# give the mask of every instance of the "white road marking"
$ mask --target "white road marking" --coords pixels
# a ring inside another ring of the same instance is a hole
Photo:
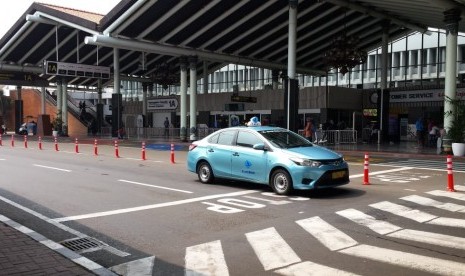
[[[375,218],[366,214],[355,209],[347,209],[340,211],[336,212],[337,214],[353,221],[360,225],[365,226],[369,228],[375,232],[383,235],[391,233],[402,229],[402,228],[385,221],[378,220]]]
[[[465,220],[463,219],[459,219],[443,217],[440,217],[431,221],[427,222],[429,224],[445,226],[463,228],[465,228]]]
[[[403,217],[404,217],[421,223],[426,222],[434,219],[438,217],[421,211],[404,206],[392,203],[387,201],[377,203],[368,205],[374,208],[378,209]]]
[[[295,222],[298,224],[311,234],[323,244],[332,251],[334,251],[353,246],[359,244],[353,239],[351,237],[340,231],[317,216],[314,217],[297,221]]]
[[[119,275],[130,275],[147,276],[151,276],[153,273],[153,267],[155,259],[155,258],[156,257],[152,256],[150,257],[144,258],[121,264],[110,267],[109,269]]]
[[[187,193],[192,193],[194,192],[184,190],[176,189],[160,186],[148,184],[132,181],[119,179],[118,181],[137,185],[145,186],[155,188],[163,189],[180,192]]]
[[[410,229],[405,229],[403,230],[389,234],[386,236],[397,238],[413,241],[435,245],[463,250],[465,250],[465,238],[448,235],[446,235],[435,233],[423,231],[419,231]]]
[[[263,266],[266,271],[290,265],[296,263],[301,262],[301,260],[297,255],[292,249],[279,234],[274,227],[258,231],[250,232],[245,234],[249,242]]]
[[[424,170],[433,171],[447,172],[447,168],[443,169],[428,168],[422,167],[410,167],[410,169]],[[373,164],[373,166],[387,167],[404,168],[405,166],[398,165],[380,164]],[[454,172],[461,173],[465,173],[465,171],[461,171],[453,170]],[[446,167],[445,165],[444,167]]]
[[[308,261],[306,261],[301,263],[295,264],[282,269],[276,270],[273,272],[281,275],[290,276],[296,276],[300,275],[305,276],[324,276],[328,275],[349,276],[357,276],[358,274],[351,273],[346,271],[333,268]]]
[[[8,199],[4,197],[0,196],[0,200],[11,205],[32,215],[44,221],[49,223],[62,230],[72,234],[78,237],[83,238],[87,237],[89,236],[69,227],[58,222],[56,222],[46,216],[39,213],[26,207]],[[123,257],[131,255],[129,253],[122,251],[112,247],[108,247],[110,248],[106,248],[106,250],[111,249],[115,251],[118,255]]]
[[[64,169],[53,167],[45,166],[43,165],[33,164],[33,166],[44,168],[56,170],[61,171],[67,172],[71,172],[71,170]]]
[[[403,190],[415,192],[417,190],[411,189],[405,189]]]
[[[0,159],[0,161],[6,161],[6,159]]]
[[[458,191],[465,191],[465,186],[461,185],[454,185],[454,189]]]
[[[390,237],[436,245],[446,247],[460,249],[465,249],[465,238],[439,234],[430,232],[407,229],[403,229],[393,224],[372,217],[354,209],[347,209],[336,213],[351,220],[360,225],[365,226],[377,233],[382,235],[386,235]]]
[[[399,251],[361,244],[357,246],[341,250],[339,252],[353,256],[389,264],[440,275],[450,275],[448,276],[457,275],[464,275],[465,267],[465,263],[462,263],[446,260]]]
[[[228,276],[229,274],[228,268],[225,260],[220,240],[215,241],[198,245],[189,247],[186,248],[185,263],[185,276],[198,276],[202,275],[209,276],[209,275],[214,276],[218,275],[219,276],[223,275]]]
[[[186,199],[177,201],[168,202],[156,204],[127,208],[108,211],[92,213],[80,215],[58,218],[52,220],[56,222],[61,222],[75,220],[85,219],[106,216],[121,214],[126,213],[146,210],[166,207],[179,205],[196,202],[208,200],[225,197],[239,196],[259,192],[255,190],[250,190],[248,191],[234,192],[232,193],[213,195],[195,198]]]
[[[341,253],[353,256],[394,265],[441,275],[464,275],[465,268],[465,264],[457,262],[446,260],[389,249],[362,244],[341,249],[337,251]],[[318,217],[313,217],[311,222],[313,223],[307,225],[312,231],[308,231],[329,249],[334,251],[332,240],[337,240],[341,237],[348,236],[344,233],[334,227]],[[423,239],[428,241],[435,240],[439,237],[433,233],[430,233],[429,237],[423,236]],[[409,236],[417,233],[413,232],[404,232]],[[328,234],[328,230],[335,233],[334,235]],[[326,235],[325,239],[320,239],[321,235]],[[356,241],[349,237],[353,241],[352,244],[357,243]]]
[[[410,167],[400,167],[402,168],[388,170],[372,172],[369,172],[369,176],[371,176],[375,175],[388,173],[392,172],[396,172],[401,171],[414,169]],[[357,178],[362,177],[365,175],[363,174],[357,174],[355,175],[350,175],[349,178]]]
[[[465,194],[461,193],[453,192],[439,190],[436,190],[427,192],[426,193],[437,196],[446,197],[447,197],[458,200],[465,201]]]
[[[374,208],[382,210],[393,214],[413,220],[422,223],[426,222],[428,224],[438,225],[445,226],[454,227],[465,228],[465,219],[459,219],[443,217],[438,217],[425,212],[424,212],[404,206],[396,204],[386,201],[373,204],[369,205]]]
[[[420,205],[432,207],[453,212],[465,212],[465,205],[461,205],[452,203],[445,203],[438,201],[429,198],[416,195],[411,195],[404,197],[400,198],[400,199],[412,202]]]

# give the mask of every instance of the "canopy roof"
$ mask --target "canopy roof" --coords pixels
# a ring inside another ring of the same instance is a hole
[[[35,3],[30,6],[0,41],[0,70],[18,70],[40,72],[45,60],[113,67],[113,47],[120,47],[120,71],[124,76],[148,77],[159,64],[168,63],[179,70],[179,56],[184,55],[199,56],[197,67],[199,77],[204,72],[203,61],[208,61],[207,71],[211,72],[229,63],[287,70],[288,40],[289,0],[239,0],[235,1],[219,0],[122,0],[105,16],[83,11],[50,5]],[[327,69],[323,59],[324,54],[331,46],[334,39],[345,34],[360,37],[360,47],[368,51],[380,47],[383,25],[388,24],[390,39],[398,38],[412,32],[427,32],[427,27],[445,28],[444,11],[455,8],[461,12],[465,10],[465,0],[351,0],[299,0],[298,4],[296,72],[316,75],[323,74]],[[95,86],[97,81],[83,76],[68,79],[69,84]],[[146,70],[141,66],[141,52],[145,52]],[[465,32],[465,22],[460,21],[459,32]],[[55,82],[56,76],[48,76],[49,82]]]

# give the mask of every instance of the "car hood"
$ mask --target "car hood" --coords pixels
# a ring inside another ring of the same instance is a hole
[[[337,159],[342,157],[342,155],[329,149],[314,145],[316,146],[308,147],[300,147],[296,148],[282,149],[283,153],[288,154],[286,155],[292,156],[306,158],[314,160],[332,160]]]

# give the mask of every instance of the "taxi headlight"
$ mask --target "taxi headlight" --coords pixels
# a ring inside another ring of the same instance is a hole
[[[296,164],[302,166],[317,167],[321,166],[321,162],[313,160],[301,158],[295,157],[291,157],[293,158],[289,158]]]

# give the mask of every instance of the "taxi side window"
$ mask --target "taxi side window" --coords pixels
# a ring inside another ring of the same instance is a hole
[[[232,145],[233,143],[236,131],[224,131],[220,133],[219,132],[218,142],[216,143],[223,145]]]
[[[212,144],[217,144],[218,142],[219,134],[215,134],[217,135],[214,135],[208,139],[208,142]]]
[[[246,131],[240,131],[238,135],[236,144],[239,146],[247,147],[252,148],[255,144],[262,143],[264,142],[254,134]]]

